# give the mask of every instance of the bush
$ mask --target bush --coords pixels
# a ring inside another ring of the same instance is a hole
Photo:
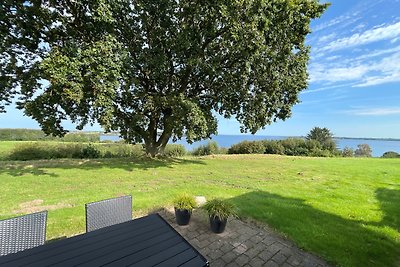
[[[27,142],[25,143],[17,144],[15,148],[11,152],[8,159],[13,160],[32,160],[47,159],[70,158],[111,158],[134,157],[138,157],[144,155],[142,145],[114,144],[94,144],[72,143],[46,142]]]
[[[358,147],[355,151],[354,153],[356,157],[372,157],[372,151],[371,147],[367,144],[360,144],[356,147]]]
[[[298,156],[305,156],[308,154],[308,150],[306,146],[306,140],[299,138],[287,138],[289,139],[282,140],[280,141],[284,148],[285,154],[285,155]]]
[[[26,143],[17,144],[10,154],[9,159],[14,160],[32,160],[45,159],[68,158],[72,158],[76,156],[80,155],[83,148],[83,144],[69,144],[50,142],[28,142]]]
[[[353,157],[354,155],[354,150],[352,148],[346,147],[342,150],[342,153],[341,153],[343,157]]]
[[[40,130],[30,129],[0,129],[0,141],[41,141],[45,140],[49,141],[72,142],[100,142],[100,133],[78,132],[73,132],[66,134],[63,138],[52,136],[47,136],[44,132]]]
[[[98,145],[97,147],[100,151],[102,159],[103,158],[114,158],[133,157],[139,157],[143,155],[144,155],[144,153],[143,146],[139,144],[135,145],[129,144],[116,143],[112,143],[110,144],[106,144]]]
[[[309,151],[307,156],[318,157],[332,157],[336,155],[332,154],[329,150],[319,149],[314,149],[310,151]]]
[[[100,152],[96,147],[91,144],[86,145],[88,146],[83,147],[79,156],[81,158],[99,158],[100,156]]]
[[[228,153],[229,154],[264,154],[265,150],[264,142],[262,141],[243,141],[241,142],[233,145],[229,148]]]
[[[265,140],[264,143],[265,150],[264,153],[267,154],[278,154],[282,155],[285,153],[285,149],[283,145],[282,145],[280,141],[272,140]]]
[[[400,158],[400,154],[396,152],[392,151],[387,151],[389,152],[386,152],[380,157],[385,158]]]
[[[206,145],[201,145],[193,150],[192,153],[193,155],[198,156],[203,156],[208,155],[217,154],[221,153],[218,151],[220,150],[218,146],[217,142],[213,141],[209,141]]]
[[[167,144],[167,145],[165,148],[163,155],[167,157],[180,157],[185,156],[187,152],[184,146],[180,144]]]

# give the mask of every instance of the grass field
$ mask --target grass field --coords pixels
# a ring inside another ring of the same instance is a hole
[[[0,141],[0,161],[3,160],[5,160],[14,148],[17,143],[21,143],[23,142],[9,141]]]
[[[341,266],[400,266],[400,160],[394,159],[315,158],[256,155],[222,155],[200,158],[190,158],[163,160],[140,159],[78,160],[62,160],[15,162],[0,162],[0,218],[6,218],[43,209],[49,209],[47,239],[79,234],[85,230],[84,207],[85,203],[126,194],[133,194],[133,207],[136,217],[158,207],[169,206],[176,193],[185,192],[195,195],[203,195],[207,198],[220,197],[228,199],[238,206],[240,216],[248,216],[271,226],[303,248],[320,256],[329,262]]]

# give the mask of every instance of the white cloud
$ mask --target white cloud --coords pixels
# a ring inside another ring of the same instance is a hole
[[[389,75],[385,76],[374,76],[366,78],[365,81],[352,87],[364,87],[382,84],[387,83],[400,82],[400,72],[396,72],[398,73],[393,73]]]
[[[394,39],[400,36],[400,22],[367,30],[361,33],[356,33],[349,37],[342,38],[332,42],[326,46],[318,49],[318,51],[332,51],[339,50],[345,48],[357,46],[383,40]]]
[[[340,56],[336,55],[328,57],[326,57],[325,60],[330,61],[336,60],[340,58]]]
[[[392,39],[390,42],[392,43],[396,43],[399,39],[400,41],[400,37],[396,37],[398,38]]]
[[[361,79],[368,71],[368,66],[361,65],[355,66],[351,66],[335,67],[319,64],[314,64],[310,66],[310,82],[318,82],[322,81],[333,82],[341,82],[354,80]]]
[[[336,36],[336,34],[334,33],[330,33],[332,34],[325,35],[321,37],[320,37],[318,41],[322,43],[323,42],[327,42],[335,38]]]
[[[325,91],[327,90],[340,88],[349,87],[349,86],[352,87],[352,86],[358,84],[353,82],[354,83],[344,83],[336,85],[326,86],[321,87],[314,89],[309,89],[301,92],[301,94],[315,93],[316,92]]]
[[[361,60],[375,57],[387,54],[392,54],[400,51],[400,46],[397,46],[397,47],[386,49],[372,51],[356,58],[354,59],[357,60]]]
[[[354,83],[351,87],[363,87],[387,83],[400,81],[400,52],[396,49],[391,49],[392,54],[386,56],[377,60],[369,60],[368,56],[361,58],[337,60],[333,62],[317,63],[312,63],[309,68],[310,78],[310,83],[316,83],[325,82],[325,86],[329,86],[335,83],[350,82]],[[381,52],[374,51],[375,55],[389,53],[388,51],[379,51]],[[321,91],[323,90],[317,89],[315,89]],[[393,51],[398,51],[394,53]]]
[[[400,107],[384,107],[382,108],[358,108],[347,111],[344,113],[348,113],[353,115],[364,116],[379,116],[396,115],[400,114]]]

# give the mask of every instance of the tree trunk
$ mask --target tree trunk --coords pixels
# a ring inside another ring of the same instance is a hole
[[[146,154],[149,156],[154,157],[161,154],[161,156],[164,152],[166,146],[170,138],[171,134],[164,131],[157,141],[154,139],[150,138],[150,140],[148,139],[145,140],[145,144]]]
[[[159,154],[163,152],[160,147],[158,147],[156,143],[152,142],[148,143],[145,143],[146,153],[149,156],[154,157]]]
[[[157,127],[158,118],[151,118],[150,123],[147,134],[147,138],[145,138],[145,142],[146,154],[149,156],[154,157],[160,154],[163,154],[166,146],[172,134],[172,123],[171,119],[170,112],[168,114],[164,114],[163,122],[164,126],[164,130],[160,136],[158,136]]]

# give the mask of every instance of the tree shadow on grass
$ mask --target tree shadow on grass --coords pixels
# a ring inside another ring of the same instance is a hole
[[[400,190],[391,189],[385,188],[380,188],[376,190],[376,196],[380,203],[381,209],[383,211],[384,215],[382,220],[379,224],[382,226],[388,226],[393,228],[400,232]]]
[[[255,191],[230,199],[240,209],[240,213],[265,223],[273,227],[291,239],[300,247],[318,254],[329,262],[341,266],[396,266],[399,262],[399,257],[400,247],[398,243],[380,232],[372,230],[359,222],[343,218],[314,208],[301,199],[289,198],[261,191]]]
[[[44,176],[57,177],[59,176],[55,174],[36,165],[37,164],[32,164],[32,162],[20,162],[6,163],[2,162],[1,164],[0,162],[0,175],[3,174],[7,174],[14,177],[21,177],[25,175],[29,175],[29,174],[37,176]]]
[[[47,160],[25,161],[0,162],[0,175],[4,173],[15,177],[19,177],[27,174],[31,174],[36,176],[45,175],[52,177],[57,177],[60,176],[46,169],[65,169],[94,170],[101,168],[120,169],[130,172],[137,170],[148,170],[163,167],[172,168],[176,165],[187,165],[200,164],[205,165],[205,161],[194,159],[170,158],[154,158],[141,157],[139,158],[121,158],[99,159],[65,159]]]

